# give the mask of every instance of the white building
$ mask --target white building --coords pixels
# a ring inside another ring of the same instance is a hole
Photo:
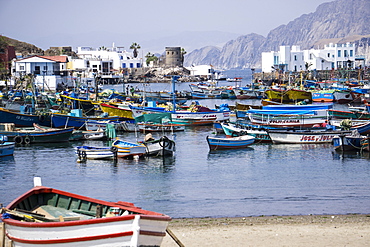
[[[34,76],[35,81],[35,85],[40,88],[55,90],[58,84],[62,84],[68,74],[67,70],[68,56],[43,56],[35,55],[29,57],[16,60],[12,61],[12,75],[17,78],[21,78],[23,76],[31,74]]]
[[[143,58],[135,58],[128,52],[121,47],[116,47],[112,46],[114,47],[108,48],[102,47],[94,50],[93,48],[89,47],[78,47],[77,54],[79,58],[84,60],[89,61],[86,65],[90,69],[95,72],[108,73],[113,70],[118,71],[122,71],[122,69],[135,69],[143,67]]]
[[[317,70],[327,70],[343,68],[348,68],[353,69],[355,66],[355,45],[350,43],[342,44],[334,44],[330,43],[329,45],[325,45],[324,49],[320,50],[313,49],[301,51],[299,46],[280,46],[280,50],[277,52],[274,51],[262,53],[262,72],[271,72],[277,69],[285,71]]]

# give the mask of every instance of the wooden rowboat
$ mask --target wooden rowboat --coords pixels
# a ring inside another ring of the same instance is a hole
[[[245,135],[241,136],[235,137],[212,137],[208,136],[206,137],[210,150],[231,149],[236,149],[245,148],[250,145],[254,143],[255,139],[253,136]]]
[[[36,186],[10,203],[7,207],[2,210],[1,218],[5,225],[5,234],[12,242],[12,246],[56,246],[60,247],[75,246],[160,246],[166,231],[167,226],[171,218],[166,215],[142,209],[129,202],[110,202],[87,197],[43,186]]]
[[[126,158],[133,158],[143,156],[145,153],[146,155],[146,148],[143,144],[139,144],[122,140],[121,140],[117,138],[112,144],[113,150],[117,152],[117,157]]]

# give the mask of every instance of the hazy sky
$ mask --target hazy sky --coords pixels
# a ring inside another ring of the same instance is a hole
[[[61,1],[49,0],[0,0],[0,21],[1,25],[0,34],[15,39],[33,44],[43,49],[47,49],[51,46],[83,46],[93,44],[92,40],[96,41],[103,36],[114,36],[118,34],[133,42],[140,42],[143,38],[148,40],[168,36],[176,32],[189,31],[219,31],[245,35],[251,33],[255,33],[266,36],[269,31],[279,26],[295,19],[304,14],[308,14],[315,11],[320,4],[331,0],[231,0],[224,1],[206,0],[189,0],[185,1],[169,0],[106,0],[102,1],[92,0],[65,0]],[[112,44],[100,44],[109,47]],[[124,46],[130,46],[126,42]]]

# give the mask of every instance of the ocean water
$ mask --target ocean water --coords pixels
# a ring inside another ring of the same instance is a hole
[[[98,161],[90,160],[79,164],[73,148],[80,145],[108,146],[108,141],[92,141],[23,146],[17,146],[13,157],[0,159],[0,203],[6,205],[33,186],[33,177],[38,176],[42,178],[43,185],[91,197],[109,201],[127,201],[145,209],[164,213],[174,218],[189,217],[221,217],[275,215],[338,214],[361,213],[370,213],[370,161],[368,153],[359,153],[343,154],[335,152],[331,144],[316,145],[312,144],[301,145],[291,144],[256,144],[245,149],[210,152],[205,137],[214,133],[212,126],[186,127],[185,132],[177,132],[173,137],[170,132],[168,136],[176,141],[176,153],[174,157],[165,159],[153,157],[138,160]],[[119,133],[119,137],[130,141],[143,140],[144,135],[139,133],[124,133]],[[201,104],[211,107],[222,102],[235,103],[229,100],[202,100]],[[244,103],[258,104],[257,101],[245,100]],[[155,85],[159,89],[163,89],[169,85]]]

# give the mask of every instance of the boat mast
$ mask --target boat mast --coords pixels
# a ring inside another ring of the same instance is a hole
[[[172,81],[172,92],[173,108],[173,112],[177,111],[176,110],[176,102],[175,87],[175,83],[176,83],[178,78],[180,77],[178,76],[173,75],[172,78],[171,83]]]

